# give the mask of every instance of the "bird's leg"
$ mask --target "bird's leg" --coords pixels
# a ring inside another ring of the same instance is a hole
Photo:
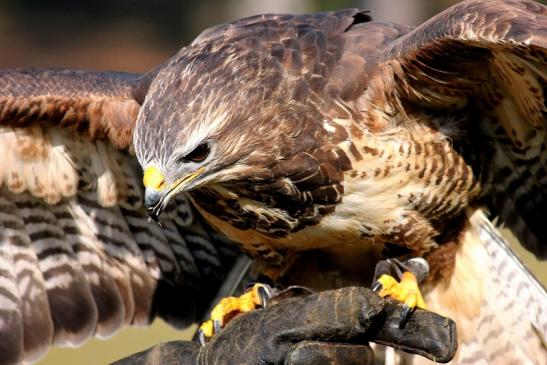
[[[429,270],[429,266],[424,258],[413,258],[403,262],[394,258],[381,261],[377,264],[372,289],[382,297],[388,297],[404,303],[403,309],[400,316],[399,327],[402,328],[408,319],[413,310],[418,307],[426,310],[426,306],[418,285],[421,282],[427,277]],[[394,274],[400,280],[398,281],[393,275]]]
[[[228,322],[238,314],[248,312],[258,308],[266,307],[268,301],[277,290],[268,284],[260,283],[256,282],[248,285],[243,295],[236,297],[225,297],[215,306],[211,312],[210,319],[202,323],[198,331],[198,339],[201,344],[205,346],[206,339],[210,338],[220,331]]]

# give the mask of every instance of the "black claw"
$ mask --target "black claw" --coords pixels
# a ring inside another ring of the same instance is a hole
[[[205,346],[206,344],[205,336],[203,330],[199,329],[198,332],[198,340],[201,346]]]
[[[402,309],[400,315],[399,320],[399,324],[398,324],[400,329],[404,327],[411,315],[414,309],[410,307],[405,304]]]
[[[372,286],[371,290],[376,293],[378,293],[382,290],[383,286],[379,281],[376,281]]]
[[[213,322],[213,326],[215,334],[217,334],[221,332],[222,328],[221,324],[219,320],[214,320]]]
[[[260,303],[261,307],[265,308],[268,302],[271,297],[271,291],[265,286],[261,286],[259,287],[258,288],[258,294],[260,301]]]

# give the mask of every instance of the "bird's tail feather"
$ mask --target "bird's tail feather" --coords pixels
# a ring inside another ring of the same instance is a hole
[[[456,321],[460,340],[458,354],[451,364],[547,364],[547,291],[526,268],[482,211],[476,210],[468,214],[468,224],[457,254],[454,272],[448,284],[434,289],[429,293],[427,301],[430,309],[449,316]],[[415,356],[413,364],[431,363]]]

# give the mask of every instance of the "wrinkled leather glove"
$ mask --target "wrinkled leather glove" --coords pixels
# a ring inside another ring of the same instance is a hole
[[[237,316],[204,347],[192,342],[177,341],[162,344],[119,361],[115,365],[176,365],[271,364],[301,365],[322,364],[374,364],[374,353],[367,343],[371,341],[421,355],[440,362],[447,362],[454,356],[457,344],[455,323],[451,320],[424,310],[416,310],[402,329],[398,328],[399,315],[403,305],[379,297],[367,288],[354,287],[327,291],[273,301],[268,307]]]

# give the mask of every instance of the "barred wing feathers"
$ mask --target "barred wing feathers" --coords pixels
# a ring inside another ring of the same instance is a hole
[[[148,325],[157,315],[180,327],[199,319],[213,297],[232,258],[229,250],[219,251],[215,240],[194,214],[185,196],[180,196],[163,217],[162,228],[148,222],[143,204],[142,177],[137,163],[130,151],[131,133],[147,78],[139,75],[59,70],[14,70],[0,72],[0,301],[0,365],[34,362],[43,356],[51,345],[78,346],[91,336],[108,337],[125,325]]]

